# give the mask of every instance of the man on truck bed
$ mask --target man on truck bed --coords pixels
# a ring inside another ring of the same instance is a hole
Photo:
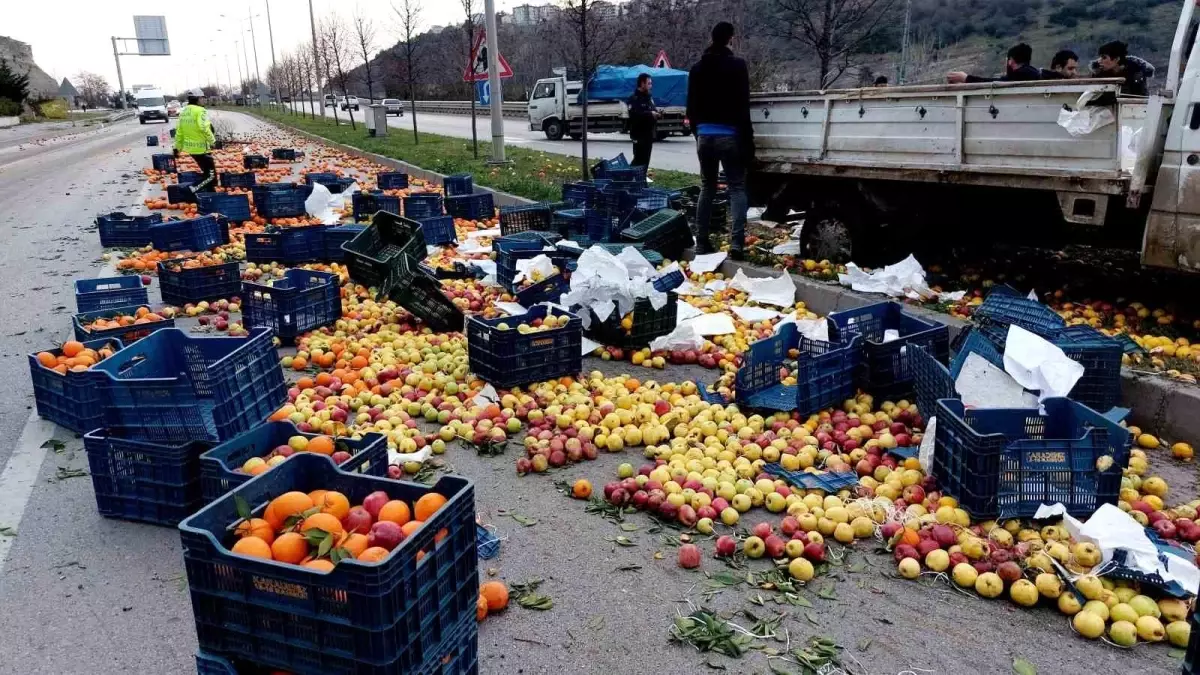
[[[189,154],[196,162],[204,176],[201,181],[192,186],[193,192],[214,191],[216,180],[215,162],[209,152],[216,140],[206,109],[199,104],[203,93],[198,88],[188,92],[187,103],[179,115],[174,143],[174,154],[177,159],[181,152]]]
[[[1056,53],[1052,59],[1050,70],[1041,70],[1041,75],[1042,79],[1052,80],[1065,79],[1074,79],[1078,77],[1078,56],[1074,51],[1064,49]]]
[[[1032,55],[1032,48],[1027,44],[1021,43],[1008,49],[1005,75],[998,78],[979,77],[959,71],[953,71],[947,74],[947,81],[952,84],[967,82],[972,83],[1003,81],[1029,81],[1042,79],[1042,71],[1031,65]]]
[[[628,101],[629,107],[629,132],[633,145],[633,158],[630,165],[648,167],[651,155],[652,147],[657,132],[656,125],[661,114],[656,107],[651,94],[652,78],[648,73],[640,73],[637,78],[635,91]]]
[[[1155,68],[1152,64],[1136,56],[1128,55],[1126,42],[1114,41],[1102,45],[1098,51],[1099,56],[1091,65],[1094,77],[1121,77],[1126,79],[1121,91],[1123,95],[1148,96],[1148,80],[1154,76]]]
[[[729,257],[735,261],[743,258],[747,204],[745,177],[748,158],[753,150],[753,132],[750,115],[748,70],[745,61],[734,56],[729,46],[734,34],[733,24],[721,21],[712,29],[712,44],[706,49],[699,62],[691,68],[688,81],[687,116],[697,134],[697,148],[702,184],[696,215],[697,253],[710,253],[709,229],[712,204],[717,188],[719,167],[725,170],[732,221]]]

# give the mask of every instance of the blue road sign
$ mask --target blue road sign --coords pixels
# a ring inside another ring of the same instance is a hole
[[[490,105],[491,94],[490,89],[490,81],[485,80],[475,82],[476,86],[477,101],[479,105]]]

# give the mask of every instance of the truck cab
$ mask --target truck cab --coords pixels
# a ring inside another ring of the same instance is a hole
[[[534,87],[528,103],[528,114],[531,131],[543,131],[549,140],[560,140],[566,133],[564,114],[566,106],[566,80],[562,77],[540,79]]]
[[[157,120],[169,124],[169,115],[165,95],[161,90],[154,88],[144,88],[134,92],[135,103],[140,124],[145,124],[151,120]]]

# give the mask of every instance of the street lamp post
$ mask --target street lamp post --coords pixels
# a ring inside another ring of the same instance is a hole
[[[491,127],[493,144],[492,163],[502,164],[506,163],[502,109],[502,96],[501,83],[499,75],[499,52],[494,0],[485,0],[485,22],[487,37],[488,61],[488,79],[490,94]]]
[[[255,60],[255,67],[256,89],[255,93],[256,103],[261,105],[258,95],[258,88],[260,88],[262,83],[260,73],[256,39],[254,30],[253,17],[248,6],[247,10],[249,17],[251,39]]]
[[[279,74],[277,70],[273,40],[273,29],[270,14],[269,0],[265,0],[267,17],[268,21],[269,41],[271,50],[272,64],[272,68],[276,73],[276,89],[275,93],[277,104],[282,108],[283,102],[278,87],[278,80]]]

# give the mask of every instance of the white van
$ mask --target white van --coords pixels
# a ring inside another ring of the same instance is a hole
[[[135,102],[140,123],[144,124],[149,120],[160,120],[165,123],[169,123],[169,116],[166,105],[165,95],[161,90],[153,88],[146,88],[134,91]]]

